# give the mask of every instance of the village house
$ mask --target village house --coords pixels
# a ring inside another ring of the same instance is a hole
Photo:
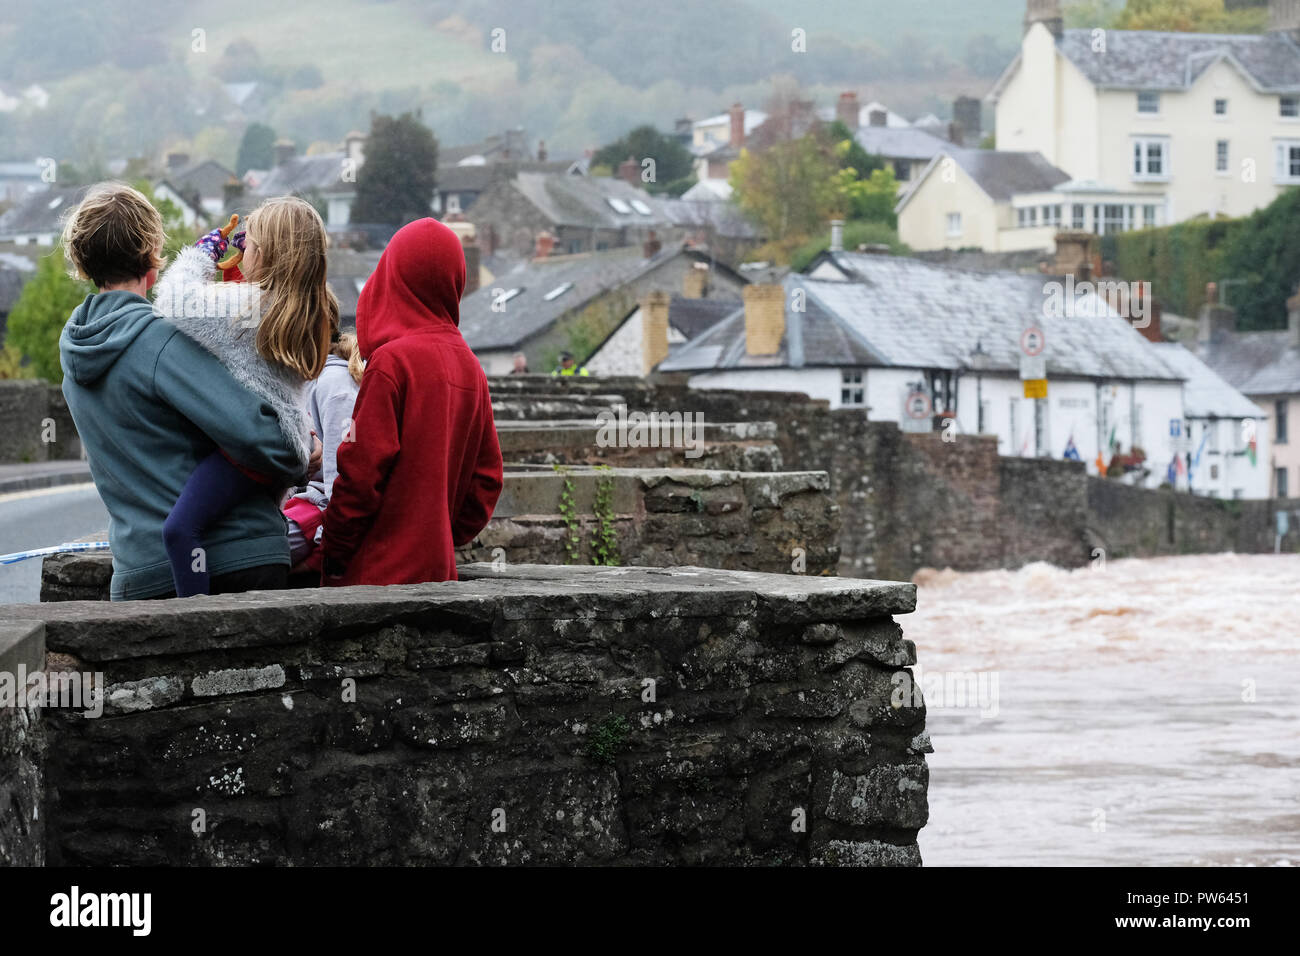
[[[187,228],[214,223],[228,206],[231,190],[240,188],[240,182],[232,171],[211,159],[191,164],[189,155],[182,153],[169,153],[166,159],[167,170],[164,176],[153,183],[154,195],[178,205]]]
[[[0,203],[13,203],[24,199],[33,194],[48,189],[47,173],[38,162],[0,162]]]
[[[663,245],[651,239],[642,247],[629,247],[562,256],[549,232],[536,237],[535,257],[496,274],[491,283],[466,296],[461,302],[460,330],[490,376],[510,373],[515,352],[524,352],[532,372],[551,372],[561,351],[570,350],[580,362],[585,362],[622,326],[648,293],[699,291],[699,297],[737,300],[745,280],[741,275],[680,243]]]
[[[324,206],[326,226],[332,231],[343,229],[352,224],[351,210],[356,194],[356,179],[364,160],[365,135],[359,132],[352,132],[345,139],[344,149],[316,155],[297,156],[295,144],[287,140],[280,140],[274,145],[275,165],[259,183],[253,193],[257,199],[290,195],[319,200]]]
[[[1103,194],[1134,193],[1141,197],[1114,204],[1141,210],[1156,205],[1155,223],[1173,223],[1204,215],[1241,216],[1270,203],[1283,189],[1300,182],[1300,0],[1270,0],[1271,29],[1263,35],[1228,35],[1143,31],[1064,29],[1060,0],[1029,0],[1021,50],[987,97],[996,105],[996,143],[999,150],[1039,153],[1049,163]]]
[[[742,306],[740,298],[706,298],[712,271],[706,262],[697,262],[683,277],[683,293],[677,294],[661,291],[651,292],[640,301],[635,309],[608,336],[585,363],[590,374],[598,376],[648,376],[660,362]]]
[[[53,246],[61,235],[64,215],[81,201],[89,187],[85,186],[65,187],[55,186],[46,191],[33,194],[18,203],[12,208],[0,215],[0,243],[11,243],[15,246]]]
[[[727,112],[697,121],[692,125],[692,140],[690,151],[694,157],[696,181],[715,180],[728,181],[730,164],[738,157],[749,136],[769,118],[765,111],[754,109],[745,109],[741,103],[734,103]]]
[[[1268,465],[1269,497],[1294,498],[1300,491],[1300,440],[1293,440],[1291,422],[1300,422],[1300,294],[1288,300],[1288,325],[1283,331],[1237,332],[1235,311],[1217,301],[1217,292],[1211,288],[1200,314],[1194,350],[1199,357],[1219,376],[1261,408],[1261,420],[1253,429],[1270,448],[1267,458],[1259,452],[1261,466]],[[1239,449],[1240,435],[1224,434],[1234,430],[1222,423],[1211,434],[1209,442],[1224,448],[1230,442]]]

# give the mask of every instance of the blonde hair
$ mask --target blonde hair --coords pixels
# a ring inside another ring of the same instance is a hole
[[[357,336],[352,333],[343,333],[333,345],[330,353],[344,359],[348,362],[348,370],[355,383],[360,384],[364,368],[357,343]]]
[[[255,344],[259,354],[288,368],[307,379],[318,378],[329,353],[331,329],[337,326],[339,310],[337,299],[326,283],[328,238],[322,218],[308,202],[292,197],[269,199],[252,212],[247,223],[248,236],[258,247],[257,273],[246,277],[261,288],[262,316],[258,324]]]
[[[64,254],[76,275],[90,281],[98,288],[135,281],[162,267],[161,250],[166,238],[160,214],[142,193],[126,184],[118,182],[105,182],[92,187],[65,222],[62,237]]]

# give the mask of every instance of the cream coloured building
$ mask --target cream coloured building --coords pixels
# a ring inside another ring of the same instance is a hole
[[[1271,30],[1262,35],[1224,35],[1139,31],[1063,29],[1059,0],[1029,0],[1022,49],[987,97],[996,105],[996,142],[999,150],[1036,152],[1075,180],[1138,196],[1134,206],[1160,205],[1160,221],[1175,222],[1207,214],[1244,215],[1271,202],[1283,189],[1300,182],[1300,0],[1270,0]]]

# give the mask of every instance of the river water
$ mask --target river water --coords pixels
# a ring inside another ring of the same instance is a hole
[[[916,641],[930,733],[930,821],[919,836],[925,865],[1300,865],[1300,555],[1219,555],[1117,561],[1070,571],[1036,563],[1016,571],[965,573],[925,570],[918,573],[918,611],[900,619],[906,636]]]

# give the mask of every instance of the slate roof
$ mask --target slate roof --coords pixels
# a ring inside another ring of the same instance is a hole
[[[736,205],[729,201],[712,200],[656,199],[656,205],[669,224],[683,229],[712,229],[717,235],[731,238],[754,239],[761,238],[761,233],[754,224],[747,219]]]
[[[1049,162],[1039,152],[1019,152],[962,148],[945,143],[945,148],[931,160],[930,164],[912,187],[898,202],[895,211],[900,211],[918,192],[922,182],[945,157],[951,157],[991,199],[997,202],[1008,202],[1017,194],[1048,192],[1072,180],[1069,175]]]
[[[178,172],[168,173],[167,181],[184,192],[197,190],[201,198],[224,199],[224,187],[229,183],[238,182],[235,173],[213,160],[206,160],[190,166]]]
[[[1021,330],[1032,324],[1042,329],[1048,344],[1045,354],[1048,376],[1144,380],[1175,380],[1180,378],[1124,319],[1103,306],[1101,317],[1044,317],[1045,283],[1052,277],[968,271],[936,266],[908,258],[835,252],[836,265],[857,277],[856,281],[821,281],[797,274],[784,278],[787,304],[795,288],[805,289],[808,309],[802,314],[787,309],[787,330],[779,357],[745,357],[743,310],[694,341],[660,366],[662,371],[674,371],[771,366],[860,365],[926,369],[969,369],[971,352],[979,345],[988,357],[988,371],[1019,374]]]
[[[1188,89],[1216,61],[1225,57],[1237,64],[1253,87],[1262,92],[1300,92],[1300,47],[1284,32],[1248,35],[1106,30],[1106,53],[1094,53],[1091,29],[1068,29],[1057,42],[1057,49],[1098,88],[1172,91]],[[989,95],[995,100],[1021,62],[1017,56]]]
[[[1243,332],[1232,333],[1211,344],[1198,343],[1197,354],[1209,367],[1244,395],[1275,395],[1300,393],[1300,349],[1289,347],[1289,332],[1283,331]]]
[[[1264,411],[1209,367],[1199,358],[1180,343],[1151,343],[1165,364],[1186,380],[1183,387],[1183,400],[1184,416],[1191,418],[1264,418]]]
[[[57,232],[61,230],[63,217],[80,202],[90,186],[54,187],[48,190],[31,195],[0,216],[0,240],[13,236]]]
[[[480,192],[493,182],[496,172],[491,165],[455,165],[438,167],[436,187],[438,191],[455,192],[467,191]]]
[[[355,190],[355,184],[343,181],[342,176],[346,154],[343,150],[320,155],[295,157],[272,169],[255,190],[255,195],[267,197],[301,194],[314,189],[324,192],[346,192]]]
[[[671,326],[679,331],[689,339],[694,339],[742,307],[741,299],[690,298],[680,295],[673,295],[670,301],[668,321]]]
[[[381,253],[377,251],[371,252],[361,252],[345,249],[329,249],[327,253],[327,281],[339,301],[341,325],[355,326],[356,307],[360,292],[358,282],[364,283],[374,271]]]
[[[681,251],[680,245],[667,244],[653,258],[644,258],[640,246],[521,262],[514,268],[494,276],[492,287],[483,287],[463,299],[460,305],[460,329],[467,343],[475,350],[516,348],[528,339],[550,327],[561,316],[663,264]],[[494,289],[508,290],[519,288],[519,294],[506,301],[504,311],[492,311]],[[545,296],[571,282],[572,287],[548,301]]]
[[[941,151],[953,148],[951,143],[923,129],[914,127],[896,128],[887,126],[881,127],[864,126],[858,129],[853,138],[869,153],[892,159],[905,159],[917,161],[928,161]]]
[[[519,191],[556,226],[619,229],[628,226],[665,227],[673,224],[661,201],[621,179],[610,177],[591,177],[552,173],[521,171],[510,183],[510,187]],[[636,200],[650,210],[649,216],[634,210],[629,213],[619,213],[607,202],[612,197],[630,205]]]

